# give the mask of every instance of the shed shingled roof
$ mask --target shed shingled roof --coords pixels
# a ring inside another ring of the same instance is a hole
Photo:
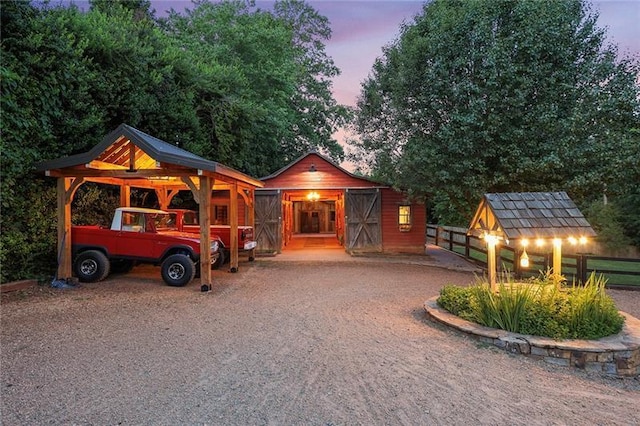
[[[502,231],[508,239],[530,238],[577,237],[581,236],[592,237],[597,235],[581,212],[565,192],[526,192],[522,193],[486,193],[470,226],[470,233],[483,229],[484,223],[492,220],[483,220],[483,215],[492,214],[495,222],[491,228],[495,231]]]

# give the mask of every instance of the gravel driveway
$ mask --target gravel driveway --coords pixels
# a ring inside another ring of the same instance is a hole
[[[163,286],[157,268],[137,268],[130,274],[72,290],[54,290],[43,287],[2,296],[2,394],[2,425],[84,424],[107,425],[356,425],[596,424],[640,425],[640,383],[638,379],[616,379],[555,366],[489,347],[425,319],[422,303],[447,283],[465,284],[473,281],[473,274],[423,265],[381,262],[279,262],[261,259],[250,264],[243,263],[237,275],[215,270],[213,292],[201,293],[197,282],[181,289]],[[615,299],[630,305],[620,308],[639,317],[638,293],[613,292]]]

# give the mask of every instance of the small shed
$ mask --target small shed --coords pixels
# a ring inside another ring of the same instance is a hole
[[[539,246],[550,240],[553,247],[553,273],[561,275],[561,249],[563,242],[575,244],[597,235],[576,205],[565,192],[525,192],[523,193],[491,193],[485,194],[477,209],[469,227],[468,234],[485,239],[488,247],[488,268],[490,281],[495,284],[495,248],[501,240],[507,242],[518,242],[523,248],[526,257],[526,247],[530,241],[535,241]]]
[[[265,187],[256,190],[256,237],[259,252],[279,252],[286,247],[294,234],[323,234],[332,235],[350,252],[424,253],[426,238],[426,209],[424,203],[412,200],[403,192],[366,178],[352,174],[317,152],[311,151],[270,175],[262,178]]]
[[[104,137],[100,143],[87,152],[40,163],[36,169],[58,179],[58,242],[60,257],[58,277],[71,277],[71,202],[76,190],[85,182],[90,181],[120,186],[121,206],[130,206],[130,191],[132,187],[152,189],[156,192],[161,209],[166,209],[179,190],[190,189],[199,207],[201,222],[201,282],[209,284],[211,280],[210,261],[210,250],[211,196],[214,189],[229,190],[229,216],[231,228],[231,271],[237,270],[238,258],[237,228],[238,224],[238,200],[248,205],[249,223],[253,223],[254,189],[264,185],[260,181],[225,165],[205,159],[125,124],[121,125]]]

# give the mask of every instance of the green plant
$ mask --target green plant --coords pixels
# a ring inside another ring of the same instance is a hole
[[[497,292],[492,292],[486,280],[480,280],[471,287],[444,286],[437,304],[461,318],[490,327],[526,334],[557,338],[596,339],[617,333],[621,330],[624,319],[618,312],[612,299],[605,294],[606,278],[592,274],[584,286],[559,287],[556,277],[548,273],[524,283],[515,283],[506,276],[501,277]]]
[[[452,285],[445,285],[440,292],[440,296],[437,301],[438,305],[455,315],[461,316],[459,315],[470,310],[470,303],[471,299],[470,295],[471,289],[470,287],[460,287]]]
[[[574,285],[567,289],[567,303],[561,313],[566,319],[569,337],[574,338],[596,338],[619,332],[625,319],[618,312],[612,299],[606,295],[605,290],[606,279],[602,275],[597,276],[593,271],[586,283],[582,286]]]

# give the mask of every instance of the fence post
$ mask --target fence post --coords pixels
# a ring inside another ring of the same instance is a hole
[[[439,242],[440,234],[441,227],[440,226],[436,226],[435,231],[435,245],[438,246],[439,246]]]
[[[514,275],[515,279],[521,279],[522,277],[522,268],[521,270],[519,259],[520,259],[522,254],[522,250],[517,248],[516,247],[513,251],[513,265]]]
[[[454,234],[454,230],[453,232],[450,228],[449,233],[449,251],[453,251],[453,246]]]
[[[586,283],[587,279],[587,258],[584,254],[580,254],[578,255],[577,264],[579,264],[580,265],[578,269],[578,278],[583,285]]]
[[[470,237],[469,235],[465,235],[465,257],[468,259],[470,256]]]

